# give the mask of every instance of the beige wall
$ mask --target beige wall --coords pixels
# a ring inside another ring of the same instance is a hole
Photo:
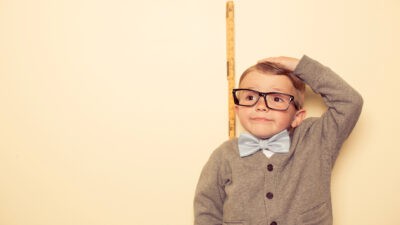
[[[0,225],[95,225],[124,224],[151,225],[186,225],[192,223],[192,202],[195,186],[201,169],[212,150],[227,138],[227,89],[225,59],[225,2],[212,0],[95,1],[91,0],[0,0]],[[269,56],[284,55],[299,57],[306,54],[331,67],[363,94],[365,105],[361,118],[354,132],[344,146],[335,168],[332,184],[335,224],[340,225],[400,224],[400,177],[399,148],[396,141],[397,135],[399,100],[400,2],[396,0],[337,1],[297,0],[272,1],[250,0],[236,2],[237,71],[241,71],[258,59]],[[312,95],[307,104],[311,115],[318,115],[323,108],[320,101]]]

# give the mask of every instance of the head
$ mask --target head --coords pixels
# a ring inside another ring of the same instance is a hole
[[[251,106],[245,106],[236,104],[235,110],[240,122],[245,130],[259,138],[268,138],[280,132],[285,129],[291,131],[301,123],[305,117],[306,112],[303,108],[304,101],[305,85],[301,80],[290,71],[285,69],[280,68],[276,65],[268,62],[263,62],[255,65],[247,69],[242,75],[239,82],[239,89],[248,89],[256,91],[251,94],[246,93],[246,96],[238,96],[239,93],[243,94],[243,91],[237,91],[235,96],[249,100]]]

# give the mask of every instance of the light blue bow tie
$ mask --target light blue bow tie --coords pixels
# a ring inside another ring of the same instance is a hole
[[[268,139],[259,139],[248,133],[244,133],[239,136],[238,141],[238,145],[239,149],[240,157],[248,156],[253,154],[260,150],[267,150],[276,153],[285,153],[289,152],[290,144],[291,144],[289,134],[287,130],[285,130],[275,135]]]

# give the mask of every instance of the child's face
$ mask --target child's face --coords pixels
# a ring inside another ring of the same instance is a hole
[[[264,100],[261,96],[256,105],[250,107],[244,106],[235,106],[235,110],[241,124],[245,130],[259,138],[268,138],[290,127],[295,127],[299,125],[305,116],[305,110],[296,110],[293,101],[286,111],[278,111],[267,108]],[[295,96],[296,91],[292,83],[288,77],[283,75],[275,75],[262,73],[256,70],[247,74],[242,81],[239,88],[245,88],[255,90],[261,92],[279,92]]]

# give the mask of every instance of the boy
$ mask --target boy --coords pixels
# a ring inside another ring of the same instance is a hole
[[[239,83],[239,88],[233,91],[236,113],[246,133],[241,134],[239,138],[227,141],[215,150],[204,167],[197,186],[194,202],[195,225],[296,225],[303,224],[332,225],[332,209],[330,191],[330,183],[331,171],[341,146],[352,130],[360,115],[363,101],[360,95],[331,70],[310,58],[304,55],[300,60],[287,57],[277,57],[264,59],[243,73]],[[306,111],[302,108],[305,88],[303,81],[323,97],[328,109],[321,117],[304,119]]]

